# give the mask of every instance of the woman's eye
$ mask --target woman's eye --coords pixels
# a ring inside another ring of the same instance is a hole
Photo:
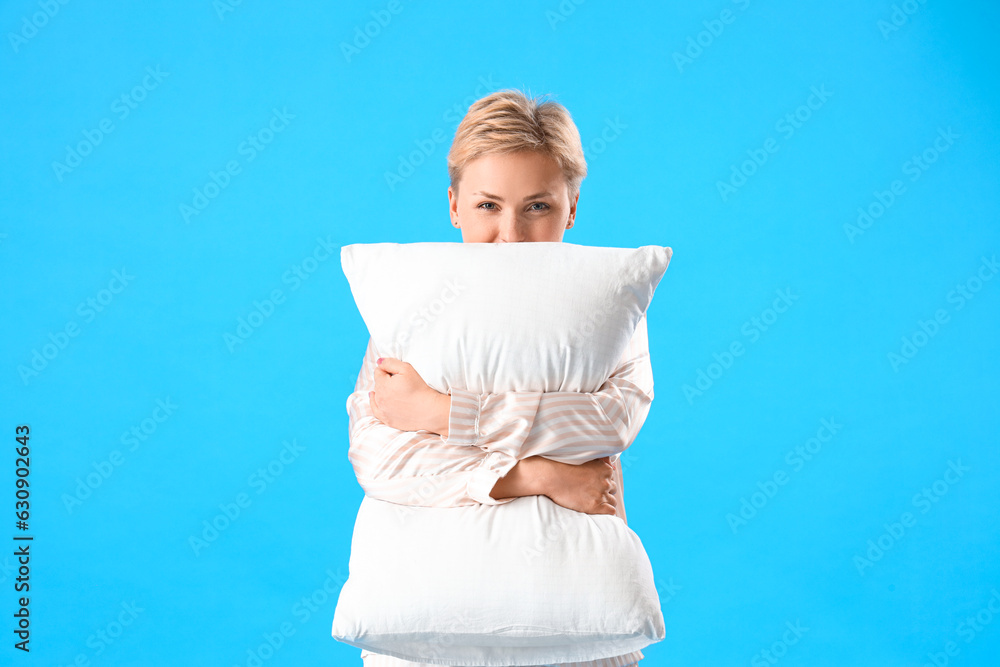
[[[529,210],[536,211],[541,211],[549,209],[550,205],[546,203],[540,202],[534,202]],[[483,202],[476,207],[485,210],[496,210],[495,203],[491,202]],[[533,208],[535,207],[542,207],[540,208]]]

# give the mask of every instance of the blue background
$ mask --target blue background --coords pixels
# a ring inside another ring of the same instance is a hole
[[[575,225],[565,242],[610,246],[669,245],[675,254],[648,313],[656,398],[641,434],[626,455],[625,496],[630,526],[644,539],[660,589],[668,638],[646,650],[645,665],[772,664],[761,651],[776,651],[786,665],[998,664],[1000,620],[987,606],[1000,583],[997,330],[1000,282],[989,262],[998,250],[998,7],[987,2],[679,2],[627,5],[592,2],[425,3],[403,0],[327,5],[204,2],[6,2],[0,10],[2,150],[2,335],[5,535],[13,536],[14,426],[32,428],[32,654],[21,656],[4,630],[3,663],[123,665],[246,665],[273,632],[294,631],[264,665],[360,664],[359,651],[329,637],[361,492],[347,459],[346,398],[356,379],[368,337],[331,244],[462,240],[447,218],[445,157],[458,122],[472,100],[503,87],[550,95],[570,110],[581,132],[589,165]],[[276,289],[282,299],[238,345],[225,340]],[[241,513],[197,551],[189,540],[242,497]],[[15,608],[13,556],[0,556],[4,629]],[[843,426],[799,465],[789,454],[818,434],[824,418]],[[882,198],[888,205],[859,233],[849,228]],[[98,639],[120,616],[131,623],[109,644]],[[795,296],[783,313],[769,312],[781,289]],[[292,441],[301,449],[288,463],[273,464]],[[75,168],[54,167],[83,143]],[[177,406],[160,422],[157,400]],[[786,623],[806,628],[792,645]],[[196,191],[212,195],[195,215]],[[251,134],[269,142],[248,150]],[[232,160],[239,173],[218,176]],[[744,354],[724,357],[735,341]]]

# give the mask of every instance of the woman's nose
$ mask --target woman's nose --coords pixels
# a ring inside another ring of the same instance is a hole
[[[524,239],[524,232],[522,226],[518,224],[517,219],[509,219],[501,221],[498,232],[498,242],[522,242]]]

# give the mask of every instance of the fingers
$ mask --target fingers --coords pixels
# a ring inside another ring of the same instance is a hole
[[[404,362],[397,358],[383,357],[379,359],[378,358],[376,368],[378,370],[383,370],[393,374],[403,371],[407,367],[411,365],[407,362]]]
[[[618,500],[613,491],[609,491],[611,492],[606,493],[602,499],[603,501],[602,505],[606,505],[610,507],[615,514]]]

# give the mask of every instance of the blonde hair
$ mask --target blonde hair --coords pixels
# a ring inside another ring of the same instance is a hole
[[[567,109],[559,103],[539,97],[531,98],[520,90],[508,89],[491,93],[473,103],[457,128],[447,159],[448,170],[451,183],[457,194],[459,180],[466,165],[477,158],[489,154],[503,154],[526,150],[536,151],[553,159],[560,167],[567,181],[570,200],[579,192],[580,186],[588,171],[579,132]]]

